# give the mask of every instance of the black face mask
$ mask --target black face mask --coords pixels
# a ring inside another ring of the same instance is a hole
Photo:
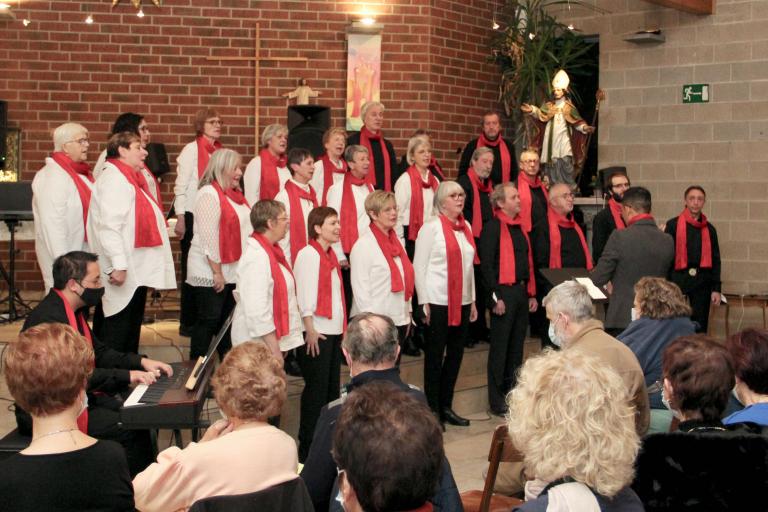
[[[83,291],[80,295],[80,297],[83,301],[87,307],[93,307],[99,304],[105,292],[105,287],[95,288],[86,288],[84,287]]]

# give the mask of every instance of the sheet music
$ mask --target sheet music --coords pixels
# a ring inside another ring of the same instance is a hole
[[[140,401],[148,387],[146,384],[139,384],[128,397],[123,404],[123,407],[129,407],[143,404]]]
[[[586,277],[576,277],[575,280],[587,288],[590,296],[594,300],[607,299],[607,297],[593,282],[590,278]]]

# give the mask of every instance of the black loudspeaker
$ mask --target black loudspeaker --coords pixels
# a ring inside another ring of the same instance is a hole
[[[7,121],[7,115],[8,105],[6,101],[0,100],[0,170],[3,170],[5,167],[7,151],[6,144],[8,122]]]
[[[164,144],[160,143],[149,143],[146,147],[148,154],[146,161],[148,167],[156,177],[158,177],[170,172],[170,167],[166,150]]]
[[[304,148],[310,150],[315,157],[322,155],[325,151],[322,141],[323,134],[329,129],[331,117],[330,107],[317,105],[296,105],[288,107],[288,127],[289,131],[288,142],[289,149],[296,147]]]

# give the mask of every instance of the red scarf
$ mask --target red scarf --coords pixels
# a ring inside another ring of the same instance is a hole
[[[295,262],[297,254],[301,249],[307,245],[307,233],[306,220],[304,217],[301,202],[301,198],[312,202],[314,209],[318,206],[317,198],[314,190],[310,184],[308,192],[304,190],[292,181],[288,181],[285,185],[285,190],[288,196],[290,210],[292,218],[290,224],[290,247],[291,261]]]
[[[680,270],[688,268],[687,241],[687,231],[686,224],[689,224],[695,228],[699,229],[701,234],[701,255],[699,268],[712,268],[712,250],[711,241],[707,218],[702,212],[700,215],[700,222],[695,219],[686,207],[679,216],[677,221],[675,243],[675,270]]]
[[[529,276],[527,288],[528,295],[533,298],[536,294],[532,251],[529,236],[522,227],[522,219],[518,214],[514,219],[510,217],[501,210],[496,210],[495,215],[500,223],[499,273],[499,284],[505,284],[510,285],[516,283],[516,263],[514,253],[514,247],[512,237],[507,226],[512,226],[516,225],[521,226],[521,231],[525,238],[528,248],[528,254]]]
[[[439,175],[441,180],[444,181],[446,178],[444,173],[441,167],[434,156],[431,156],[430,162],[428,166],[429,168],[434,174]]]
[[[81,201],[83,216],[83,224],[86,242],[87,240],[87,230],[86,232],[87,219],[92,191],[90,187],[86,184],[77,175],[85,176],[91,183],[95,182],[90,166],[84,162],[74,162],[65,152],[54,152],[52,155],[53,160],[71,177],[75,185]]]
[[[290,332],[288,290],[285,278],[279,267],[281,264],[293,277],[293,274],[282,250],[278,244],[272,244],[261,234],[254,232],[251,236],[259,243],[266,253],[269,259],[270,265],[270,271],[273,282],[273,317],[275,325],[275,332],[278,340]]]
[[[62,291],[54,288],[53,290],[61,299],[65,309],[69,325],[79,334],[82,330],[82,335],[88,342],[90,347],[93,348],[92,334],[84,316],[81,312],[76,313],[65,297]],[[87,435],[88,417],[88,411],[87,406],[78,417],[77,422],[78,429],[83,433]]]
[[[538,175],[533,179],[524,172],[521,171],[518,175],[518,191],[520,196],[521,206],[520,217],[521,215],[523,229],[528,233],[532,230],[532,213],[533,197],[530,188],[541,188],[546,200],[548,201],[548,195],[547,191],[542,185],[542,183]]]
[[[343,323],[345,332],[347,323],[346,312],[346,302],[342,283],[343,283],[340,265],[334,251],[330,247],[325,252],[316,240],[310,240],[309,245],[313,247],[318,253],[320,257],[320,261],[318,273],[318,287],[317,302],[315,315],[331,319],[333,310],[332,303],[332,272],[335,268],[340,284],[340,293],[342,301],[342,310],[344,317]]]
[[[274,156],[266,147],[259,152],[261,169],[260,182],[260,192],[259,199],[273,199],[278,194],[280,187],[280,183],[278,169],[286,166],[286,158],[284,154],[279,157]]]
[[[154,201],[154,197],[148,191],[146,182],[140,172],[132,168],[118,159],[108,159],[107,161],[117,168],[134,188],[135,192],[135,237],[134,248],[140,248],[153,247],[162,245],[163,241],[157,225],[155,213],[152,207],[151,201]]]
[[[197,162],[198,168],[198,180],[202,177],[204,173],[211,156],[216,150],[221,148],[222,144],[218,141],[211,143],[209,139],[202,135],[197,137],[196,141],[197,143],[197,152],[198,158]]]
[[[641,220],[650,220],[655,222],[655,221],[654,217],[650,214],[638,214],[634,216],[629,220],[628,226],[630,226]]]
[[[611,197],[608,202],[608,206],[617,230],[621,230],[627,228],[626,224],[623,219],[622,215],[621,204]]]
[[[360,131],[360,144],[364,146],[368,149],[371,162],[374,162],[375,167],[374,154],[372,150],[371,141],[377,141],[380,146],[384,162],[384,179],[385,183],[380,188],[386,191],[392,191],[391,174],[391,165],[389,153],[381,133],[375,134],[363,126]],[[377,187],[375,169],[367,175],[368,182],[375,188]]]
[[[245,205],[250,208],[243,194],[240,190],[230,188],[223,190],[219,183],[214,180],[211,184],[218,195],[220,206],[219,237],[219,250],[221,263],[226,264],[235,262],[239,260],[242,254],[242,247],[240,223],[239,217],[234,207],[229,203],[228,198],[238,205]]]
[[[394,229],[390,229],[386,234],[377,226],[372,222],[370,225],[370,230],[377,242],[389,266],[391,277],[391,292],[404,292],[404,299],[406,302],[410,301],[414,291],[415,275],[413,266],[407,255],[406,251],[395,234]],[[394,257],[399,257],[402,265],[404,275],[402,276],[394,261]]]
[[[571,218],[560,215],[550,208],[548,213],[550,251],[549,268],[562,268],[561,251],[561,237],[559,227],[570,229],[574,229],[579,237],[584,254],[588,270],[592,269],[593,265],[583,232],[577,223]]]
[[[454,224],[444,215],[439,215],[446,246],[448,302],[448,326],[457,326],[461,324],[461,317],[463,281],[462,255],[460,246],[455,233],[457,231],[463,231],[465,237],[475,251],[473,264],[480,264],[471,230],[465,221],[463,215],[460,215]]]
[[[342,186],[342,197],[340,209],[341,239],[342,249],[345,254],[350,254],[352,247],[359,237],[358,226],[358,217],[357,206],[354,197],[352,186],[361,186],[367,184],[369,191],[373,192],[373,186],[367,182],[365,178],[357,178],[350,172],[346,173]]]
[[[495,140],[491,141],[486,138],[485,134],[481,132],[481,134],[478,140],[477,147],[499,147],[501,159],[502,183],[510,182],[511,170],[511,158],[509,150],[507,146],[503,141],[501,131]]]
[[[327,193],[330,187],[334,184],[333,175],[336,174],[344,174],[348,169],[347,163],[341,158],[342,168],[340,169],[332,162],[326,152],[321,159],[323,166],[323,188],[321,206],[327,206]]]
[[[475,238],[480,238],[483,226],[481,204],[480,192],[487,194],[491,193],[493,188],[493,184],[489,177],[485,179],[485,184],[481,181],[473,167],[470,167],[467,173],[473,189],[473,195],[472,230]]]
[[[424,206],[423,189],[431,188],[434,192],[437,190],[439,184],[436,178],[429,171],[426,183],[422,179],[420,173],[413,164],[406,171],[410,178],[411,195],[410,206],[410,212],[408,230],[408,239],[414,241],[416,240],[418,233],[424,222]]]

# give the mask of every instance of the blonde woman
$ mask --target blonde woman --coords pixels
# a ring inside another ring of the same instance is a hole
[[[625,385],[617,372],[597,358],[579,351],[566,350],[547,352],[526,362],[522,368],[515,387],[508,397],[509,412],[508,429],[515,447],[523,453],[527,473],[535,478],[526,484],[526,503],[515,510],[522,511],[560,511],[577,510],[581,512],[642,512],[644,508],[638,497],[629,487],[634,475],[633,464],[639,448],[639,439],[635,429],[634,414]]]

